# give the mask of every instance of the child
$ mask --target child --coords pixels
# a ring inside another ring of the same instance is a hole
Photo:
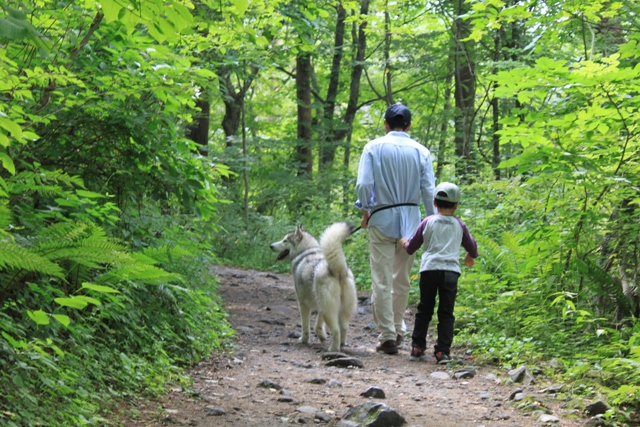
[[[445,364],[451,362],[450,351],[454,329],[454,309],[458,279],[461,273],[459,258],[459,247],[464,247],[467,252],[463,262],[468,267],[472,267],[478,255],[476,243],[463,221],[454,216],[460,201],[460,189],[454,184],[446,182],[436,186],[434,204],[438,210],[437,214],[426,217],[421,223],[410,240],[402,238],[399,242],[409,254],[414,254],[422,245],[424,249],[420,269],[420,301],[416,315],[412,338],[411,360],[419,360],[425,353],[428,327],[434,313],[436,294],[439,294],[438,319],[438,336],[434,354],[438,364]]]

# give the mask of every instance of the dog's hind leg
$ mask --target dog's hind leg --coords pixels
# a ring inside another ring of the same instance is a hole
[[[338,318],[337,313],[327,313],[323,316],[326,323],[331,334],[331,344],[328,351],[336,352],[340,352],[340,347],[342,343],[342,327],[340,324],[341,322]]]
[[[300,313],[301,317],[302,329],[302,333],[301,337],[298,341],[304,344],[308,344],[310,336],[310,320],[311,308],[303,304],[299,304]]]
[[[325,343],[327,338],[324,326],[325,323],[321,312],[318,312],[318,315],[316,320],[315,329],[316,334],[318,338],[323,344]]]
[[[341,334],[341,346],[346,345],[347,334],[349,325],[349,321],[356,310],[357,306],[357,296],[355,284],[352,273],[349,271],[348,276],[345,280],[341,282],[341,304],[340,311],[338,315],[339,323]]]
[[[342,347],[346,345],[346,338],[347,338],[349,318],[345,318],[341,316],[339,319],[340,341],[340,346]]]

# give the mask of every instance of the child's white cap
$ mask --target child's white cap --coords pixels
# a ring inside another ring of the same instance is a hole
[[[448,182],[443,182],[438,185],[435,190],[435,199],[449,202],[456,203],[460,202],[461,196],[459,187],[452,183]]]

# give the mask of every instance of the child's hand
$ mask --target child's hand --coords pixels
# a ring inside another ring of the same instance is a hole
[[[464,261],[465,265],[470,268],[474,266],[475,262],[475,260],[467,253],[465,256]]]
[[[408,242],[408,239],[404,238],[400,238],[398,242],[400,246],[404,248],[406,243]]]

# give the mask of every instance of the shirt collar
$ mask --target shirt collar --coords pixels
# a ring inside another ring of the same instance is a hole
[[[399,131],[391,131],[386,135],[400,137],[410,138],[409,134],[405,132]]]

